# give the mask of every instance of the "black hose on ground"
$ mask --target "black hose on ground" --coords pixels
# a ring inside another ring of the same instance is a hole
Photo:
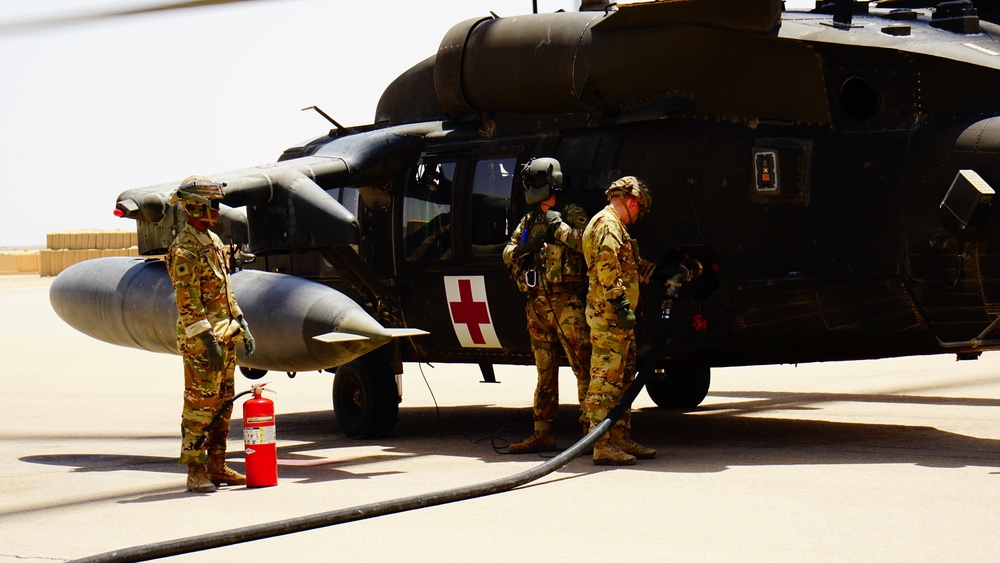
[[[695,279],[702,272],[700,263],[692,262],[678,265],[664,284],[665,291],[653,346],[635,379],[620,401],[592,431],[572,446],[540,465],[512,476],[483,483],[352,507],[300,517],[185,538],[127,548],[78,559],[74,563],[98,563],[143,561],[220,547],[355,521],[504,492],[538,479],[557,470],[592,448],[596,441],[609,431],[631,405],[654,369],[668,339],[670,314],[682,283]]]

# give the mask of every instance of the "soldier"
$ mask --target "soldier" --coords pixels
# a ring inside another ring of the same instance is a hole
[[[193,176],[184,180],[170,198],[169,203],[181,203],[187,215],[187,224],[168,248],[167,269],[174,287],[179,315],[177,326],[178,349],[183,357],[185,388],[182,418],[182,446],[179,463],[188,465],[187,489],[193,492],[209,492],[224,484],[235,485],[246,483],[245,477],[225,464],[226,443],[234,393],[235,345],[242,339],[248,358],[254,348],[254,340],[233,293],[221,239],[208,229],[217,222],[223,185],[202,177]]]
[[[583,251],[589,272],[589,284],[586,303],[586,318],[590,329],[592,349],[589,390],[585,402],[585,409],[593,429],[619,401],[634,378],[636,370],[635,311],[639,296],[639,283],[650,281],[655,265],[639,257],[638,245],[628,233],[626,226],[637,222],[651,206],[651,193],[643,181],[628,175],[613,182],[606,192],[610,204],[591,219],[583,234]],[[639,445],[630,439],[630,410],[623,415],[610,432],[595,443],[593,457],[594,465],[633,465],[639,459],[655,458],[655,450]]]
[[[586,290],[585,263],[581,252],[581,237],[588,218],[581,207],[569,204],[562,207],[563,213],[557,211],[558,197],[563,191],[563,180],[559,162],[552,158],[537,158],[528,161],[522,168],[521,176],[525,191],[525,198],[531,209],[521,220],[504,250],[503,258],[519,288],[527,297],[526,308],[527,324],[538,375],[533,407],[533,434],[522,442],[509,446],[510,453],[518,454],[557,450],[552,430],[558,411],[558,367],[557,346],[561,346],[577,379],[577,393],[581,408],[580,422],[589,428],[589,422],[582,412],[583,401],[588,388],[588,359],[590,355],[590,339],[584,313],[584,297]]]

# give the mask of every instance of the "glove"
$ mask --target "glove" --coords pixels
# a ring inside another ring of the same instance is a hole
[[[515,249],[514,256],[517,258],[524,257],[522,256],[536,252],[542,249],[545,239],[545,232],[536,235],[517,245]]]
[[[205,359],[208,363],[210,371],[222,371],[224,367],[224,356],[222,348],[216,338],[215,334],[210,330],[206,330],[199,334],[198,337],[206,347]]]
[[[628,298],[623,295],[621,297],[609,300],[609,302],[615,309],[617,316],[617,326],[622,329],[627,330],[633,329],[636,323],[635,315],[631,308]]]
[[[584,229],[589,221],[585,211],[581,207],[574,204],[567,204],[564,208],[564,212],[566,217],[565,222],[575,229]]]
[[[644,260],[639,263],[639,273],[640,281],[647,283],[651,280],[664,281],[669,278],[668,267],[652,262],[644,261]]]
[[[248,324],[244,316],[238,318],[243,334],[243,340],[245,351],[245,358],[249,358],[253,353],[255,349],[255,340],[250,332]]]

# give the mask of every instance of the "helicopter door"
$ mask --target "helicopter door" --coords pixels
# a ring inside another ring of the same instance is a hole
[[[430,331],[438,337],[421,341],[423,358],[442,360],[468,354],[473,348],[478,357],[496,354],[498,358],[509,359],[513,348],[527,350],[527,339],[509,342],[498,335],[524,336],[523,298],[508,277],[501,255],[516,225],[511,203],[515,185],[518,156],[510,152],[496,153],[425,156],[412,171],[401,198],[397,223],[401,236],[396,248],[401,259],[397,261],[403,310],[409,323]]]

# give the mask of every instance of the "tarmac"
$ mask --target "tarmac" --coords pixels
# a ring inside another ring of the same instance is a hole
[[[658,458],[625,468],[594,467],[586,456],[539,480],[508,492],[168,558],[173,561],[710,561],[995,561],[1000,550],[1000,354],[991,351],[976,361],[957,362],[948,355],[857,362],[715,369],[710,395],[700,407],[684,413],[657,409],[643,392],[634,406],[633,433],[637,440],[658,450]],[[65,561],[119,549],[440,491],[513,475],[544,462],[548,455],[505,455],[505,446],[530,432],[533,367],[498,367],[498,384],[483,383],[476,365],[406,365],[399,419],[392,435],[375,440],[349,440],[339,430],[331,409],[331,373],[268,374],[277,412],[279,485],[265,488],[227,487],[210,495],[185,492],[183,467],[177,464],[182,378],[180,357],[112,346],[82,335],[60,321],[47,302],[51,277],[0,275],[0,390],[4,417],[0,439],[0,562]],[[577,439],[575,389],[569,369],[562,369],[558,443],[565,448]],[[242,425],[236,414],[230,428],[229,462],[243,470]],[[246,390],[250,382],[238,376],[237,388]]]

